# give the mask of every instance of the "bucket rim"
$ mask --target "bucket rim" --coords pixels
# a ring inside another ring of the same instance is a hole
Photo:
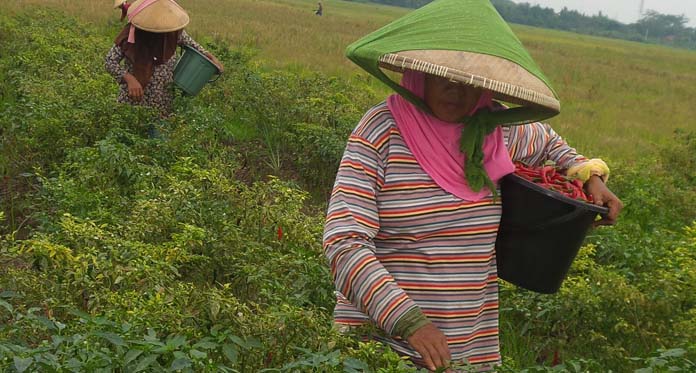
[[[520,176],[513,173],[505,176],[505,178],[511,181],[543,194],[544,195],[579,208],[585,209],[600,214],[607,214],[610,210],[606,207],[596,205],[568,197],[560,193],[538,185]]]
[[[213,66],[214,66],[218,74],[220,74],[220,70],[216,64],[213,61],[198,50],[188,45],[182,45],[182,48],[186,51],[190,51],[194,52],[203,58],[207,61]]]

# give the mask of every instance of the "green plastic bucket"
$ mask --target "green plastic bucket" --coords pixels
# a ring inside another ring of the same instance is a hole
[[[208,83],[212,83],[219,78],[220,72],[215,64],[208,58],[197,50],[187,46],[183,46],[184,51],[174,70],[173,77],[174,82],[186,95],[194,96],[199,93],[202,88]],[[211,81],[211,77],[217,74],[216,78]]]

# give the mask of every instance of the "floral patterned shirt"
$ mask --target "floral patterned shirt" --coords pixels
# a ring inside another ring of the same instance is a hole
[[[127,103],[133,105],[144,105],[158,109],[163,115],[167,115],[171,112],[171,108],[173,99],[173,90],[170,83],[173,81],[173,73],[177,60],[176,54],[172,56],[169,61],[155,67],[150,81],[143,91],[143,97],[141,101],[136,101],[130,98],[128,94],[128,86],[124,79],[125,73],[133,73],[133,65],[125,58],[125,54],[119,45],[114,45],[107,54],[105,60],[105,65],[106,69],[116,80],[119,84],[120,88],[117,101],[121,103]],[[179,36],[178,43],[179,46],[189,46],[205,54],[207,51],[190,37],[184,30]],[[121,60],[125,62],[121,66]]]

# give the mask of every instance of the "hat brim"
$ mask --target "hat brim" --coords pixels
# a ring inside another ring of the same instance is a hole
[[[379,66],[397,72],[402,72],[406,69],[414,70],[441,77],[463,84],[492,91],[495,99],[524,106],[539,106],[556,113],[560,113],[560,103],[551,89],[541,80],[517,64],[506,59],[490,55],[469,52],[446,50],[412,50],[385,54],[379,60]]]
[[[190,20],[186,11],[173,1],[169,0],[160,0],[150,5],[143,9],[132,18],[130,20],[131,24],[137,28],[146,31],[158,33],[172,32],[180,30],[184,28],[188,25]],[[140,1],[137,1],[129,6],[129,13],[138,8]]]

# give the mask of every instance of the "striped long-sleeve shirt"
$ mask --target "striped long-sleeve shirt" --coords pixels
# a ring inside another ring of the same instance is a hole
[[[404,141],[386,104],[382,103],[369,110],[351,134],[338,171],[327,214],[324,236],[324,249],[330,265],[337,291],[337,302],[334,313],[336,324],[354,326],[371,322],[387,333],[385,337],[376,337],[420,364],[420,357],[398,333],[406,316],[420,311],[446,335],[454,362],[467,361],[472,364],[497,364],[500,360],[498,333],[498,290],[494,246],[501,215],[501,202],[490,197],[474,202],[464,201],[440,188],[419,165]],[[547,125],[539,123],[503,128],[511,158],[534,166],[551,159],[564,169],[585,160]]]

